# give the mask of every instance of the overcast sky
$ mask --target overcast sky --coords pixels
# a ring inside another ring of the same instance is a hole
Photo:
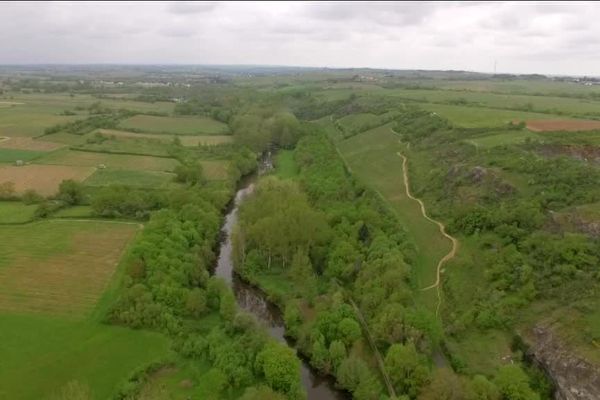
[[[0,2],[0,64],[30,63],[255,64],[342,67],[364,67],[410,69],[453,69],[492,72],[496,59],[498,72],[600,75],[600,3],[460,3],[324,2],[238,2],[223,3],[111,2],[83,3],[61,2]]]

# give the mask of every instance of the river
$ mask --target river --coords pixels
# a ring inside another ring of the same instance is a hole
[[[284,337],[285,329],[281,312],[276,306],[267,300],[265,295],[259,290],[245,283],[235,275],[233,267],[231,233],[237,221],[238,208],[246,196],[251,193],[254,188],[254,180],[250,179],[243,184],[236,194],[233,205],[227,214],[222,229],[222,237],[217,264],[215,270],[215,275],[223,279],[231,286],[236,298],[237,303],[240,308],[253,315],[266,327],[271,337],[293,348],[293,344]],[[301,378],[308,400],[341,400],[350,398],[349,393],[335,389],[333,378],[323,376],[309,366],[306,360],[302,358],[301,371]]]

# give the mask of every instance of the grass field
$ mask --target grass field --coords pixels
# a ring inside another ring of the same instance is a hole
[[[134,235],[138,228],[135,224],[57,220],[51,220],[22,225],[0,226],[0,232],[4,249],[0,257],[0,312],[25,313],[41,313],[82,317],[90,314],[113,276],[117,265],[127,245]]]
[[[175,159],[135,155],[124,155],[95,152],[79,151],[64,149],[49,154],[37,160],[37,164],[65,165],[72,166],[97,167],[102,163],[108,168],[139,170],[168,171],[172,171],[178,163]]]
[[[230,135],[178,135],[177,136],[183,146],[213,145],[216,145],[226,143],[231,143],[234,138]],[[145,138],[160,141],[164,143],[168,143],[173,141],[175,135],[157,134],[139,133],[117,130],[99,129],[98,132],[106,136],[114,136],[117,138]]]
[[[97,169],[84,183],[90,186],[106,186],[115,184],[128,185],[133,187],[152,188],[165,188],[174,185],[173,179],[175,175],[171,173],[155,171],[144,171],[130,170],[110,169]]]
[[[503,110],[479,107],[469,107],[454,105],[423,103],[418,106],[430,111],[435,112],[449,120],[456,125],[467,128],[493,127],[507,124],[513,121],[521,121],[543,119],[556,119],[555,115],[537,113],[520,111]]]
[[[529,107],[530,111],[543,112],[548,112],[553,114],[562,113],[571,113],[575,114],[596,113],[600,112],[600,102],[584,99],[550,96],[537,96],[514,94],[505,94],[465,91],[443,90],[394,89],[379,93],[393,96],[425,102],[438,102],[461,101],[486,107],[499,108],[525,108]]]
[[[43,152],[56,150],[64,146],[63,145],[56,143],[40,140],[36,140],[31,138],[25,137],[13,137],[7,139],[9,140],[0,141],[0,148],[5,149],[23,150]]]
[[[70,166],[58,165],[35,165],[16,166],[0,166],[0,183],[5,182],[14,182],[16,193],[21,193],[29,189],[33,189],[40,194],[45,195],[52,195],[56,193],[62,180],[72,179],[78,181],[83,181],[95,171],[94,167],[86,166],[78,166],[74,165]]]
[[[168,340],[159,334],[83,321],[79,321],[53,316],[0,314],[0,359],[0,398],[26,400],[52,399],[69,382],[75,380],[89,387],[95,399],[99,400],[110,398],[133,370],[168,355]]]
[[[59,144],[68,145],[78,145],[84,143],[89,136],[90,138],[90,134],[83,135],[79,135],[71,134],[63,132],[43,136],[42,140]]]
[[[45,154],[45,152],[33,151],[12,149],[0,148],[0,163],[13,163],[18,160],[25,161],[29,161],[37,158]]]
[[[34,215],[37,205],[26,205],[20,202],[8,201],[0,201],[0,224],[9,224],[22,223],[30,221],[33,219]]]
[[[518,144],[524,143],[527,139],[534,140],[542,140],[544,139],[540,136],[527,130],[516,130],[514,131],[507,131],[496,134],[493,133],[485,136],[468,139],[466,142],[472,144],[478,148],[490,148],[503,145]]]
[[[295,178],[298,174],[298,168],[296,164],[294,159],[294,155],[293,151],[283,150],[278,152],[275,162],[276,174],[279,178],[286,179]]]
[[[213,119],[206,117],[164,117],[145,115],[136,115],[121,122],[119,127],[125,130],[135,129],[143,132],[165,134],[191,135],[214,134],[222,134],[228,131],[227,125]]]
[[[353,173],[364,183],[376,190],[390,205],[395,212],[401,225],[407,230],[417,248],[417,256],[413,266],[415,283],[418,288],[428,286],[435,282],[436,277],[437,263],[451,249],[451,243],[440,234],[438,226],[422,217],[419,204],[406,196],[402,172],[402,159],[396,153],[404,149],[399,143],[398,138],[391,130],[388,124],[381,127],[362,133],[344,141],[337,143],[338,148]],[[420,293],[423,300],[431,309],[435,310],[436,300],[435,289]]]

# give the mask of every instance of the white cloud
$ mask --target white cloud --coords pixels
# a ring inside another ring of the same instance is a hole
[[[463,69],[490,72],[497,58],[500,72],[600,74],[600,24],[600,4],[591,3],[431,2],[396,3],[386,2],[144,2],[97,2],[91,3],[61,2],[0,2],[0,63],[103,63],[268,64],[343,67],[361,67],[439,69]]]

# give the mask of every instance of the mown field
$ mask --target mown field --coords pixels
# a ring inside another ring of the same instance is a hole
[[[4,249],[0,263],[0,312],[23,313],[43,313],[76,317],[84,317],[91,312],[113,276],[117,265],[127,245],[131,240],[139,227],[135,224],[99,222],[61,221],[53,220],[22,225],[0,226],[0,233]]]
[[[138,130],[141,132],[164,134],[189,135],[216,134],[223,134],[227,132],[227,125],[213,119],[206,117],[168,117],[145,115],[137,115],[120,122],[119,127],[124,130]]]

